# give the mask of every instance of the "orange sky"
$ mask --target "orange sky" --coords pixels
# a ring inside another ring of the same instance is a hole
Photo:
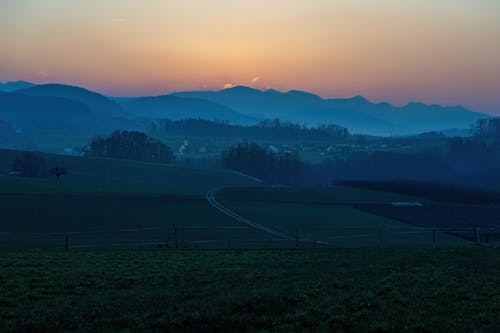
[[[399,104],[415,100],[431,103],[461,104],[479,111],[500,112],[500,0],[442,0],[438,1],[414,0],[196,0],[22,0],[0,0],[0,81],[24,79],[39,82],[58,82],[79,85],[111,95],[132,95],[155,94],[194,89],[217,89],[238,84],[279,90],[300,89],[314,92],[326,97],[343,97],[361,94],[372,100],[384,100]]]

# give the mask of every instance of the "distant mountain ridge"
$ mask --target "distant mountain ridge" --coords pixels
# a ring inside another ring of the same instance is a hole
[[[10,93],[0,92],[0,120],[7,121],[17,128],[21,128],[43,126],[51,126],[57,124],[84,124],[88,122],[91,114],[90,109],[84,104],[80,102],[63,98],[50,96],[30,96],[17,93]]]
[[[83,103],[88,106],[93,113],[97,116],[104,117],[113,117],[124,116],[125,114],[121,107],[119,105],[103,95],[80,87],[58,84],[45,84],[31,87],[24,89],[17,90],[16,93],[33,96],[47,96],[65,98]]]
[[[175,120],[191,118],[226,121],[235,124],[253,124],[263,119],[275,118],[307,125],[335,124],[346,128],[352,133],[379,135],[406,135],[451,129],[465,131],[478,119],[489,117],[488,115],[471,111],[459,106],[447,107],[417,103],[409,103],[401,108],[387,103],[373,103],[361,96],[350,98],[336,98],[326,99],[314,94],[297,90],[282,92],[270,89],[264,91],[242,86],[216,91],[189,91],[157,96],[126,98],[113,98],[79,87],[60,84],[50,84],[36,85],[23,81],[0,84],[0,90],[10,90],[15,92],[4,92],[0,99],[0,120],[14,120],[13,124],[18,123],[29,114],[37,116],[24,122],[34,123],[33,119],[46,124],[51,116],[46,119],[41,119],[44,113],[51,115],[58,112],[57,120],[64,121],[66,116],[74,122],[76,113],[81,114],[87,111],[87,123],[101,124],[103,119],[128,119],[126,122],[159,118],[165,118]],[[16,96],[5,96],[11,94]]]
[[[196,98],[184,98],[171,95],[156,96],[121,99],[117,99],[124,109],[138,117],[151,118],[167,118],[173,120],[177,120],[189,118],[200,118],[210,120],[215,120],[226,121],[236,124],[251,124],[256,123],[258,119],[237,112],[228,107],[208,100]]]
[[[331,123],[346,127],[352,132],[372,134],[410,134],[454,128],[467,128],[478,119],[489,117],[488,115],[471,111],[460,106],[448,107],[418,103],[409,103],[401,108],[387,103],[373,103],[361,96],[356,96],[352,98],[325,99],[311,93],[294,90],[287,92],[281,92],[274,90],[263,91],[247,87],[239,86],[233,88],[217,91],[198,91],[173,93],[174,96],[206,99],[229,107],[238,112],[259,117],[271,118],[276,117],[286,120],[312,125]]]
[[[12,92],[21,89],[29,88],[35,86],[36,84],[30,82],[24,81],[9,81],[11,82],[6,82],[4,83],[0,82],[0,91],[8,92]]]

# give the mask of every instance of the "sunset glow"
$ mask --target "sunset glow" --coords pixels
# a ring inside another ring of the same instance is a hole
[[[0,81],[23,80],[38,82],[59,82],[83,86],[108,94],[120,96],[168,93],[183,90],[216,90],[237,85],[245,85],[263,89],[271,88],[281,90],[300,89],[317,93],[325,97],[341,97],[361,95],[376,101],[383,100],[399,104],[414,100],[430,103],[461,104],[478,111],[500,113],[500,2],[495,0],[406,0],[358,1],[338,0],[239,1],[219,0],[204,1],[188,0],[149,1],[119,0],[97,1],[34,0],[18,1],[0,0]]]

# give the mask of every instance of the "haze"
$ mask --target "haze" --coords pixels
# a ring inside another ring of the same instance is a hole
[[[0,81],[23,79],[36,82],[60,82],[82,86],[115,96],[157,94],[183,90],[219,89],[233,85],[247,85],[262,89],[272,88],[281,90],[298,89],[314,92],[326,97],[345,97],[359,94],[376,101],[382,100],[400,104],[415,100],[443,104],[462,104],[477,111],[499,113],[500,69],[500,2],[492,0],[397,1],[348,0],[230,1],[159,0],[141,1],[124,0],[100,1],[27,0],[19,1],[0,0]]]

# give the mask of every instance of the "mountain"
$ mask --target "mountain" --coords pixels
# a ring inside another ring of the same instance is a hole
[[[227,106],[236,111],[246,114],[261,118],[281,117],[285,117],[292,113],[301,111],[312,108],[316,108],[323,105],[324,101],[317,95],[299,91],[291,91],[287,93],[283,93],[273,90],[262,91],[255,89],[242,86],[226,89],[219,91],[204,91],[180,92],[172,95],[187,98],[197,98],[209,100],[213,102]]]
[[[100,94],[80,87],[58,84],[45,84],[15,91],[18,93],[33,96],[47,96],[64,98],[82,103],[88,106],[89,108],[95,116],[104,117],[114,117],[125,116],[125,113],[119,105],[108,98]]]
[[[12,81],[10,82],[0,83],[0,91],[8,92],[12,92],[17,90],[29,88],[30,88],[36,85],[32,83],[25,81]]]
[[[169,95],[161,95],[163,96],[144,97],[128,99],[118,99],[125,110],[139,117],[150,118],[166,118],[176,120],[190,118],[201,118],[211,120],[220,120],[227,121],[231,123],[242,124],[249,124],[256,123],[258,119],[238,113],[230,108],[207,100],[195,98],[185,98]]]
[[[358,133],[385,136],[391,134],[393,128],[391,124],[379,118],[354,110],[331,108],[320,108],[318,109],[313,109],[281,118],[294,122],[314,126],[325,124],[335,124],[347,128],[352,133]]]
[[[138,122],[140,117],[144,121],[149,118],[168,118],[174,120],[189,118],[215,119],[237,124],[253,124],[262,119],[276,118],[308,125],[335,124],[348,128],[350,132],[378,135],[408,135],[454,128],[460,130],[469,129],[471,124],[479,119],[488,117],[488,115],[471,111],[460,106],[447,107],[413,102],[401,107],[385,103],[374,103],[361,96],[349,98],[325,99],[307,92],[295,90],[284,92],[273,90],[263,91],[243,86],[217,91],[200,91],[182,92],[160,96],[112,99],[83,88],[58,84],[45,84],[17,90],[13,96],[3,96],[0,105],[0,120],[16,119],[13,126],[21,121],[19,114],[31,112],[39,122],[44,122],[41,115],[45,112],[52,113],[62,112],[64,103],[67,114],[60,113],[58,117],[50,118],[62,120],[65,116],[74,117],[75,113],[86,112],[96,125],[104,119],[114,126]],[[29,84],[21,81],[16,83],[8,83],[9,89]],[[15,114],[13,105],[19,105],[19,113]],[[47,99],[36,100],[28,97],[46,97]],[[1,113],[8,114],[9,118],[2,118]],[[26,118],[24,123],[34,121]],[[24,95],[26,100],[22,101]]]
[[[58,97],[46,96],[32,96],[16,93],[10,93],[0,92],[0,119],[9,122],[16,128],[23,128],[41,126],[52,126],[56,124],[69,124],[82,125],[88,123],[91,112],[88,106],[80,102]]]
[[[489,117],[488,115],[471,111],[460,106],[448,107],[418,103],[411,103],[402,107],[394,106],[388,103],[373,103],[361,96],[350,98],[326,99],[310,93],[294,90],[287,92],[281,92],[274,90],[263,91],[246,87],[239,86],[233,88],[217,91],[199,91],[174,93],[175,96],[193,98],[202,98],[228,107],[240,113],[266,118],[276,117],[286,120],[312,125],[331,123],[346,127],[352,132],[380,135],[396,134],[401,135],[455,128],[467,128],[478,119]]]

